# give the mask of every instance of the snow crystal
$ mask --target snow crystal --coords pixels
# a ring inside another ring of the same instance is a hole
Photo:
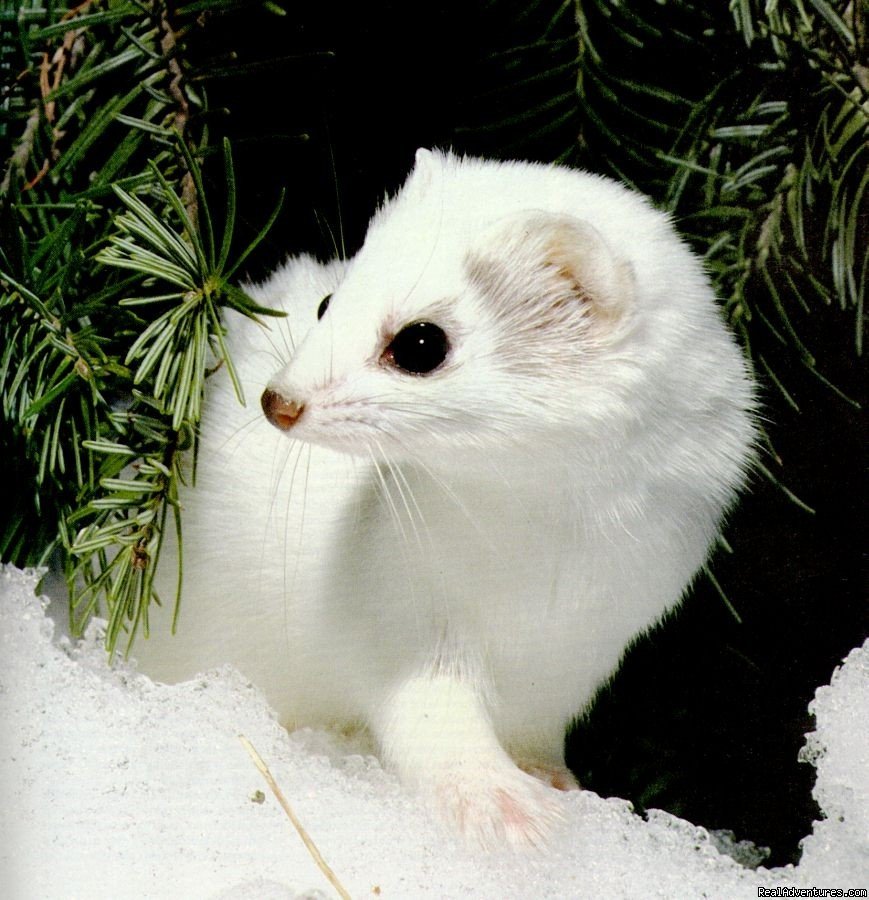
[[[802,755],[817,768],[816,798],[826,816],[803,842],[803,858],[798,867],[748,869],[763,857],[724,832],[714,834],[658,810],[641,819],[627,802],[583,791],[564,795],[565,823],[546,852],[484,854],[467,848],[436,822],[380,766],[362,735],[343,736],[307,730],[287,735],[256,688],[228,667],[175,686],[155,684],[129,666],[106,667],[98,628],[79,643],[55,637],[44,599],[34,596],[38,573],[6,567],[0,571],[0,776],[0,894],[5,898],[210,898],[214,900],[318,900],[335,896],[237,737],[242,733],[255,746],[329,865],[353,897],[414,898],[702,897],[717,898],[757,897],[758,886],[867,887],[869,875],[869,643],[853,651],[810,707],[818,723]]]

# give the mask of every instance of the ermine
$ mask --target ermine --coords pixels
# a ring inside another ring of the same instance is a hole
[[[287,315],[268,330],[240,317],[229,323],[229,347],[248,397],[260,397],[264,415],[238,404],[224,370],[209,380],[195,487],[183,494],[184,580],[178,636],[154,635],[136,645],[143,670],[173,681],[219,663],[232,663],[261,688],[287,726],[364,726],[372,733],[386,767],[482,846],[541,843],[559,818],[558,788],[577,786],[562,757],[566,729],[616,669],[629,644],[675,606],[705,559],[750,464],[755,433],[753,384],[740,350],[724,323],[701,263],[646,199],[605,178],[556,166],[478,160],[422,150],[404,187],[377,212],[355,259],[322,265],[307,257],[292,260],[250,294]],[[162,562],[164,595],[170,595],[174,576],[170,545]],[[168,615],[154,625],[168,631]]]

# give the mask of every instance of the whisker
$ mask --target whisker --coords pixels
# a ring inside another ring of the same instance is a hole
[[[335,256],[342,259],[344,258],[342,249],[336,239],[334,231],[326,218],[318,210],[314,210],[314,214],[321,232],[327,234]],[[340,218],[340,208],[338,211],[339,226],[339,230],[341,229]]]
[[[285,518],[283,534],[284,557],[283,564],[283,576],[284,598],[283,608],[284,618],[284,630],[288,649],[290,645],[290,619],[289,612],[292,594],[295,588],[301,562],[304,535],[311,462],[312,448],[310,444],[299,444],[299,450],[293,467],[285,510]],[[296,481],[300,462],[305,456],[304,472],[297,540],[295,551],[292,555],[294,560],[293,570],[289,580],[287,569],[289,539],[290,509],[294,499],[294,493],[299,489]]]
[[[410,547],[405,529],[402,523],[400,513],[390,490],[388,482],[372,449],[369,444],[368,450],[379,484],[380,492],[390,512],[390,516],[397,525],[401,537],[400,550],[403,558],[405,571],[413,571],[409,551]],[[421,634],[424,629],[424,620],[418,600],[416,579],[410,579],[407,584],[408,598],[411,607],[415,613],[417,632]],[[383,465],[388,467],[394,481],[401,494],[401,488],[396,479],[395,473],[396,469],[379,444],[374,440]],[[417,544],[421,544],[413,518],[408,510],[409,520],[414,527]],[[407,510],[406,499],[402,493],[402,499]],[[445,597],[445,590],[440,593]]]
[[[241,441],[248,436],[242,433],[248,432],[262,420],[262,412],[252,413],[248,419],[235,429],[221,442],[215,448],[219,453],[229,449],[230,442],[239,439],[239,447],[232,449],[233,453],[240,448]]]
[[[292,330],[288,322],[284,320],[275,320],[274,330],[268,325],[261,326],[261,335],[268,343],[272,351],[271,355],[276,361],[278,367],[283,366],[295,353],[295,342],[293,338]]]
[[[259,570],[260,574],[273,569],[276,560],[266,558],[266,554],[273,545],[269,539],[269,535],[276,521],[275,511],[277,500],[281,493],[281,486],[291,454],[298,448],[296,442],[289,441],[285,442],[281,441],[275,444],[272,456],[271,471],[268,483],[271,485],[269,501],[263,524],[263,530],[260,542],[260,559]]]
[[[345,244],[341,201],[338,176],[333,144],[330,137],[328,142],[331,166],[335,191],[336,210],[338,221],[338,229],[340,241],[340,249],[335,245],[335,250],[340,259],[346,259],[346,248]],[[335,244],[333,237],[333,245]]]
[[[396,465],[393,470],[394,476],[400,479],[416,513],[416,517],[422,529],[425,533],[430,547],[433,546],[431,536],[425,516],[418,502],[414,491],[407,478],[404,468],[400,465]],[[408,514],[412,520],[414,519],[409,509]],[[423,546],[420,541],[420,547]]]
[[[283,548],[281,567],[282,588],[284,597],[284,631],[288,648],[290,643],[288,609],[288,598],[291,585],[287,570],[288,555],[286,551],[288,544],[288,534],[295,476],[305,445],[293,440],[278,442],[273,456],[270,480],[272,486],[261,545],[264,553],[273,543],[268,536],[280,522],[275,513],[277,502],[282,493],[284,480],[289,470],[290,478],[285,495],[283,533],[281,544]],[[273,567],[277,562],[272,559],[262,559],[261,566]],[[295,567],[291,578],[294,584],[297,571]],[[290,468],[290,459],[295,452],[295,460]]]
[[[405,477],[400,466],[395,466],[391,460],[385,458],[385,462],[389,470],[392,481],[398,491],[400,499],[407,515],[408,522],[413,531],[417,546],[422,549],[422,541],[417,524],[411,509],[405,489],[410,490]],[[419,513],[419,508],[414,498],[414,504]],[[381,453],[383,448],[379,448]],[[412,490],[411,497],[413,499]]]
[[[414,465],[418,467],[456,508],[471,526],[477,535],[484,541],[490,552],[500,555],[501,549],[493,540],[491,535],[484,530],[479,521],[448,482],[427,464],[422,460],[416,459]]]
[[[481,525],[479,521],[472,513],[456,491],[428,464],[414,454],[411,448],[407,448],[405,443],[402,447],[408,458],[413,459],[413,465],[421,474],[425,474],[431,481],[456,508],[472,527],[474,531],[482,540],[490,552],[500,556],[503,550],[496,544],[491,535]],[[386,435],[392,440],[397,440],[396,435],[378,423],[371,423],[372,427]],[[416,500],[415,496],[411,490],[411,497],[418,513],[419,518],[425,525],[425,517]],[[401,465],[397,465],[392,471],[394,476],[396,471],[400,473],[403,480],[407,484],[406,476],[402,470]],[[386,460],[386,455],[380,442],[376,442],[379,453]],[[499,475],[508,487],[510,487],[508,480],[499,471]],[[426,529],[431,543],[430,531],[426,524]]]
[[[372,449],[368,446],[368,452],[371,457],[373,466],[381,491],[381,497],[385,500],[392,519],[402,539],[403,544],[407,544],[407,535],[398,510],[389,488],[387,481],[375,456]]]
[[[281,494],[283,480],[286,474],[289,461],[294,450],[300,452],[299,445],[293,441],[287,441],[285,449],[282,442],[277,444],[273,454],[269,481],[272,486],[266,520],[267,524],[273,524],[277,522],[274,511],[277,498]],[[278,456],[283,456],[279,463]]]

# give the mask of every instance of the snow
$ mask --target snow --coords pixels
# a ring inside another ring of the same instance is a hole
[[[228,667],[175,686],[157,685],[128,666],[106,667],[97,626],[79,644],[56,636],[43,599],[35,596],[37,572],[0,568],[0,792],[0,895],[4,898],[210,898],[224,900],[277,900],[336,897],[237,736],[242,733],[258,751],[324,857],[352,897],[413,898],[721,898],[758,897],[758,886],[869,887],[869,642],[854,650],[811,704],[818,730],[809,735],[802,755],[818,769],[815,797],[826,816],[804,841],[800,865],[772,870],[746,868],[718,850],[728,839],[656,810],[643,821],[624,800],[602,799],[587,790],[563,795],[565,822],[547,850],[487,854],[467,848],[423,810],[378,763],[361,737],[283,730],[256,689]],[[750,862],[753,848],[736,844],[729,852]]]

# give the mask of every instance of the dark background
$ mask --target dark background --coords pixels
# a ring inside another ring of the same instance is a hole
[[[709,828],[726,828],[772,850],[771,865],[794,861],[818,811],[811,798],[814,770],[796,759],[812,722],[806,706],[846,653],[869,634],[863,561],[864,425],[863,414],[799,365],[790,349],[760,332],[752,340],[785,380],[801,412],[784,405],[778,393],[762,385],[771,451],[763,461],[815,512],[809,514],[759,474],[724,531],[733,553],[718,552],[712,569],[741,617],[740,625],[707,580],[702,577],[680,611],[631,649],[624,666],[568,740],[568,760],[585,788],[631,799],[639,809],[659,807]],[[188,36],[209,75],[198,85],[209,96],[210,129],[233,140],[243,238],[259,230],[285,187],[287,196],[276,226],[249,262],[249,278],[262,277],[285,256],[304,251],[326,257],[359,249],[368,220],[382,197],[401,186],[419,146],[453,147],[457,152],[552,161],[568,148],[568,160],[604,172],[611,164],[579,110],[559,121],[536,111],[547,97],[572,89],[570,19],[550,31],[548,44],[513,53],[510,48],[534,44],[547,29],[547,4],[378,3],[298,9],[283,18],[251,7]],[[699,55],[671,33],[623,60],[634,76],[653,65],[657,83],[671,83],[698,97],[732,67],[733,54],[747,53],[743,44],[727,34],[727,8],[721,10],[721,43]],[[825,375],[849,396],[865,402],[865,368],[853,351],[854,312],[833,309],[798,319],[801,336],[823,363]],[[662,175],[645,162],[630,170],[634,181],[655,196]],[[614,128],[635,141],[654,125],[615,114]],[[709,15],[688,11],[683,27],[710,27]]]

